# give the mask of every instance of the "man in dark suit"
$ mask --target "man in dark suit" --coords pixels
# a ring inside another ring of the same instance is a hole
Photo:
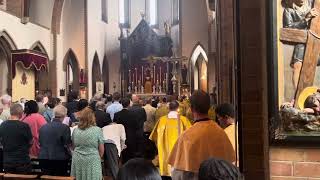
[[[111,114],[106,113],[105,110],[105,106],[104,102],[100,101],[98,101],[95,106],[95,110],[96,124],[98,127],[103,128],[103,127],[108,125],[113,122],[112,121],[110,115]]]
[[[67,109],[67,116],[70,117],[70,118],[72,122],[76,122],[77,121],[74,115],[74,113],[78,111],[78,100],[77,102],[78,96],[78,92],[74,91],[73,91],[69,93],[68,97],[68,101],[66,105]]]
[[[126,144],[127,148],[122,152],[122,162],[123,164],[127,162],[129,160],[138,157],[142,157],[141,150],[140,152],[141,140],[142,142],[141,137],[143,140],[143,121],[142,123],[142,127],[137,117],[136,113],[131,110],[127,110],[130,104],[130,100],[127,98],[123,98],[125,99],[122,99],[123,110],[115,114],[114,121],[115,122],[124,126],[126,133]]]
[[[140,101],[138,96],[136,95],[132,95],[132,106],[128,109],[131,113],[132,114],[132,118],[136,123],[136,133],[137,143],[143,143],[144,141],[144,122],[146,122],[147,118],[146,112],[145,110],[139,102]],[[144,149],[139,149],[142,150]]]
[[[41,128],[39,132],[40,152],[39,157],[40,161],[40,165],[45,174],[59,176],[63,176],[67,175],[68,162],[71,158],[69,148],[71,144],[71,137],[70,128],[66,125],[62,123],[63,119],[67,116],[67,110],[63,105],[59,105],[54,108],[54,118],[51,123],[46,124]]]

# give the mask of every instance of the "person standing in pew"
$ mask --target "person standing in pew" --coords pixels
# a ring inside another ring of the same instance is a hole
[[[97,127],[95,117],[93,110],[88,107],[84,108],[79,114],[79,124],[77,128],[73,131],[72,135],[72,139],[74,150],[72,155],[71,176],[75,177],[78,180],[102,180],[102,173],[101,158],[103,158],[104,150],[104,139],[103,134],[101,128]]]
[[[27,174],[31,172],[31,166],[29,154],[29,149],[32,144],[32,135],[30,127],[25,123],[20,121],[23,115],[23,107],[19,104],[13,104],[10,108],[10,112],[11,116],[8,121],[3,122],[0,127],[0,141],[3,147],[3,163],[4,171],[8,173],[23,174]]]
[[[54,118],[51,123],[49,123],[41,127],[39,133],[40,151],[39,155],[40,163],[41,168],[44,174],[48,175],[61,176],[67,176],[68,174],[67,169],[68,171],[68,163],[71,157],[71,154],[69,150],[71,146],[71,135],[70,128],[66,125],[62,123],[67,114],[67,109],[62,105],[57,105],[53,110]]]

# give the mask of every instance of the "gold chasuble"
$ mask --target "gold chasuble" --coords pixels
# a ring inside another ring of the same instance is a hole
[[[231,163],[236,160],[235,152],[226,134],[223,129],[219,127],[217,123],[212,120],[203,121],[197,122],[190,128],[183,133],[179,138],[173,149],[167,162],[174,167],[174,169],[196,173],[198,173],[200,165],[203,161],[213,157],[225,160]]]
[[[176,118],[178,117],[177,112],[173,111],[169,112],[168,116],[164,116],[160,118],[160,119],[155,126],[153,131],[150,136],[150,139],[154,141],[157,144],[159,157],[159,162],[160,174],[163,176],[171,176],[171,168],[169,164],[168,166],[168,158],[170,153],[180,134],[191,126],[190,122],[187,118],[183,116],[179,116],[181,118]],[[180,122],[180,125],[177,123]],[[180,128],[180,133],[179,131]]]

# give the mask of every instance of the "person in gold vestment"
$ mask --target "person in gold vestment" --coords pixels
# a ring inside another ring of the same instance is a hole
[[[161,117],[150,136],[150,139],[154,141],[157,144],[159,157],[159,162],[160,174],[163,176],[171,176],[171,168],[167,161],[170,153],[180,134],[181,134],[192,125],[191,124],[190,122],[186,117],[182,116],[178,113],[179,104],[177,101],[173,101],[169,104],[169,108],[170,112],[165,116]]]
[[[231,163],[236,160],[236,154],[226,134],[222,128],[218,124],[208,117],[208,111],[210,107],[210,99],[208,94],[203,91],[195,91],[190,99],[192,113],[194,118],[194,122],[193,126],[186,130],[179,138],[173,148],[169,157],[168,162],[173,167],[172,176],[172,180],[197,180],[200,165],[203,161],[213,157],[225,160]]]

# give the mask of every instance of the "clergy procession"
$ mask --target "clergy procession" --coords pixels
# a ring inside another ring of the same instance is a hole
[[[213,97],[201,90],[196,90],[190,97],[182,96],[169,96],[144,98],[134,94],[123,97],[117,92],[111,94],[96,94],[91,100],[80,99],[77,92],[69,93],[68,102],[64,103],[58,98],[40,94],[33,100],[27,100],[23,98],[17,102],[12,102],[11,96],[7,95],[1,96],[1,114],[0,139],[2,147],[1,166],[6,176],[22,175],[39,177],[45,175],[53,177],[70,178],[80,180],[99,180],[103,179],[126,180],[159,180],[163,179],[184,180],[237,180],[243,178],[237,167],[237,142],[235,138],[236,131],[233,106],[229,104],[216,105]]]

